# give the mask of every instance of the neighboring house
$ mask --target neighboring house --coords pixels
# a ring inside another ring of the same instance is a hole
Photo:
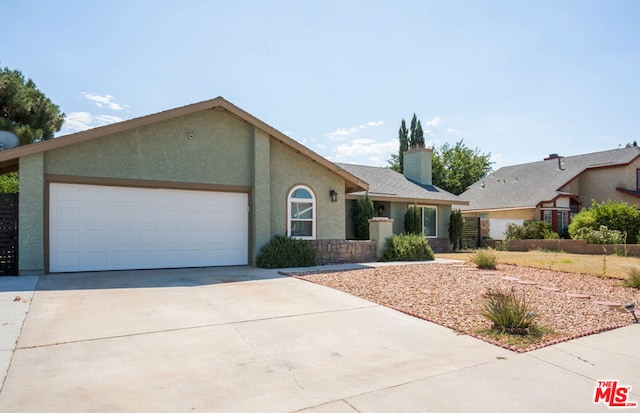
[[[593,199],[599,203],[609,200],[621,201],[638,206],[640,198],[640,147],[631,147],[566,157],[553,154],[541,161],[501,168],[468,188],[460,197],[469,202],[468,206],[461,208],[464,217],[480,217],[483,238],[504,239],[504,231],[509,223],[521,224],[527,220],[543,220],[549,223],[555,232],[564,233],[572,218],[580,209],[591,206]]]
[[[434,250],[439,251],[449,250],[448,231],[449,219],[453,205],[468,205],[467,201],[437,187],[432,184],[432,150],[427,148],[414,148],[404,153],[404,175],[387,168],[338,163],[338,166],[369,184],[368,194],[374,204],[374,208],[378,216],[393,218],[393,234],[399,234],[404,232],[404,216],[410,206],[416,205],[420,207],[423,226],[423,233]],[[352,208],[355,200],[364,196],[365,191],[347,193],[346,219],[347,229],[346,234],[348,239],[354,239],[352,219]]]
[[[345,194],[368,190],[367,183],[220,97],[211,100],[0,152],[0,173],[20,170],[19,228],[19,274],[123,269],[164,268],[252,264],[259,250],[276,234],[286,234],[306,239],[345,239]]]

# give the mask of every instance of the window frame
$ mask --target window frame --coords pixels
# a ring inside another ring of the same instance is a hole
[[[311,188],[303,184],[298,184],[290,189],[287,194],[287,236],[295,239],[306,240],[316,240],[317,205],[315,193]],[[292,219],[292,203],[312,203],[312,219]],[[312,222],[312,234],[309,236],[296,236],[292,235],[292,222]],[[306,191],[311,195],[311,199],[307,198],[291,198],[295,191],[301,189]]]
[[[428,205],[424,204],[422,205],[418,204],[420,205],[415,205],[420,209],[421,227],[422,231],[422,235],[426,238],[434,239],[438,238],[439,228],[439,220],[438,222],[439,209],[437,205]],[[424,213],[426,208],[435,210],[435,235],[425,235],[424,217]],[[409,204],[407,208],[408,208],[414,205]]]

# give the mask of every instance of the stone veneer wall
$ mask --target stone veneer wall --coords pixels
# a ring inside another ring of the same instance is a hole
[[[377,261],[376,254],[376,249],[377,245],[375,241],[359,241],[354,240],[326,239],[320,240],[305,241],[317,251],[317,265],[352,263],[373,262]]]

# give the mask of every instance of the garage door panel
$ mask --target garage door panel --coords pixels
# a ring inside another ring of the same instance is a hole
[[[195,266],[244,265],[248,264],[248,195],[244,193],[230,193],[178,190],[116,187],[51,183],[50,188],[50,235],[49,268],[51,272],[147,268],[171,268]]]

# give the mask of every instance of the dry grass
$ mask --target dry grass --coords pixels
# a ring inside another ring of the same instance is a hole
[[[632,268],[640,268],[640,258],[611,255],[595,255],[573,254],[561,252],[536,250],[525,252],[503,251],[494,251],[500,263],[528,267],[540,268],[549,270],[610,277],[621,279],[627,279]],[[436,254],[436,258],[445,258],[469,261],[472,253],[468,252]]]

